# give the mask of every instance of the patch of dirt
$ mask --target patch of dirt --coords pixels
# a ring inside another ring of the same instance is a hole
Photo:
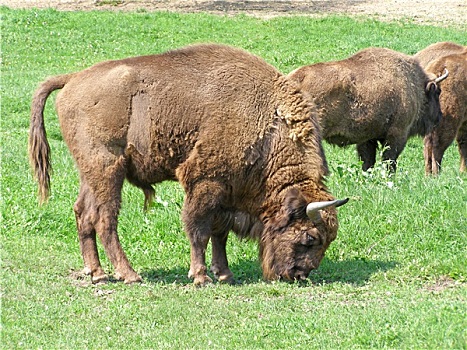
[[[79,287],[87,287],[92,285],[91,281],[91,277],[83,272],[83,270],[77,270],[71,269],[68,276],[73,282],[73,284]]]
[[[242,13],[248,15],[264,18],[270,18],[275,16],[294,15],[322,16],[329,14],[341,14],[372,17],[381,20],[389,21],[399,19],[407,19],[418,23],[467,28],[467,0],[316,0],[312,1],[306,0],[298,0],[292,1],[278,0],[264,1],[260,0],[238,1],[232,0],[222,1],[200,0],[87,0],[0,0],[0,5],[5,5],[14,8],[54,8],[67,11],[78,10],[99,10],[132,11],[142,10],[151,11],[168,11],[189,13],[194,12],[206,12],[221,15],[234,15]]]
[[[426,290],[427,290],[434,293],[439,293],[447,289],[456,287],[460,285],[461,285],[461,283],[456,281],[451,278],[447,276],[441,276],[440,278],[433,283],[430,284],[425,286]]]

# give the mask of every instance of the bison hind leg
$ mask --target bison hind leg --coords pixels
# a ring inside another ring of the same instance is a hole
[[[80,167],[81,179],[81,185],[80,194],[74,208],[77,222],[80,245],[85,267],[91,270],[91,277],[93,283],[104,281],[107,277],[101,267],[97,250],[96,239],[97,234],[111,263],[115,270],[115,277],[127,283],[140,282],[141,278],[132,268],[121,246],[117,232],[118,216],[121,203],[121,192],[126,171],[125,167],[126,163],[123,156],[116,157],[108,153],[103,153],[99,156],[94,158],[91,166],[84,164]]]
[[[78,233],[80,245],[80,249],[84,264],[83,274],[90,275],[92,283],[106,282],[108,277],[102,268],[100,263],[96,239],[96,231],[93,223],[93,219],[95,216],[95,208],[93,204],[92,194],[89,192],[89,188],[85,182],[82,181],[79,195],[77,201],[75,202],[74,209]]]

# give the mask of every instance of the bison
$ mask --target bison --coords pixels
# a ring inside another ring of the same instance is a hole
[[[425,173],[435,175],[439,174],[444,153],[451,143],[456,138],[460,155],[460,172],[466,171],[467,147],[467,47],[448,42],[441,42],[429,46],[415,55],[415,58],[419,59],[422,65],[428,73],[435,74],[441,70],[446,69],[450,71],[450,77],[440,84],[441,89],[440,100],[443,117],[439,124],[425,137],[424,142]]]
[[[324,178],[327,166],[320,139],[319,126],[313,107],[285,76],[261,59],[240,49],[214,44],[197,44],[161,54],[102,62],[80,72],[52,77],[42,83],[35,93],[32,103],[29,143],[30,158],[39,186],[39,194],[44,201],[49,193],[50,151],[44,126],[43,110],[47,98],[52,91],[61,89],[56,99],[56,108],[63,137],[77,165],[80,177],[80,193],[74,206],[81,252],[86,272],[90,274],[92,282],[106,281],[107,277],[100,264],[96,243],[96,232],[115,270],[115,277],[127,283],[137,282],[142,279],[133,269],[120,245],[117,233],[117,219],[120,207],[123,179],[144,190],[146,206],[154,195],[153,184],[166,180],[178,180],[185,190],[182,219],[191,247],[190,276],[198,286],[211,282],[205,262],[205,252],[210,238],[212,243],[212,272],[219,281],[232,282],[233,275],[229,268],[226,253],[226,242],[230,229],[239,236],[258,240],[264,279],[302,280],[306,278],[311,270],[317,268],[331,242],[336,238],[338,227],[336,207],[345,203],[349,199],[335,200],[326,188]]]
[[[407,55],[386,48],[367,48],[348,58],[340,61],[313,64],[299,68],[290,73],[288,77],[298,83],[302,91],[316,102],[319,114],[318,118],[322,129],[322,136],[327,142],[340,146],[356,144],[359,157],[363,162],[362,167],[364,172],[375,165],[378,142],[384,146],[382,158],[387,162],[390,171],[395,172],[397,158],[404,148],[410,135],[426,135],[441,118],[441,112],[439,104],[439,89],[436,84],[446,77],[445,75],[436,79],[427,75],[415,59]]]

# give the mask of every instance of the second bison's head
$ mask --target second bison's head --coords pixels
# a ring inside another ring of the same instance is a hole
[[[410,133],[412,135],[419,134],[417,135],[423,136],[430,132],[440,121],[442,117],[440,102],[439,98],[441,91],[439,84],[445,79],[447,78],[449,74],[445,68],[445,72],[438,77],[434,74],[429,74],[429,79],[425,85],[425,97],[426,95],[423,117],[418,119],[418,123],[414,123],[414,124]]]
[[[282,279],[291,281],[306,279],[310,272],[318,267],[329,245],[337,236],[338,225],[335,207],[345,204],[349,199],[309,203],[298,189],[290,189],[287,194],[280,209],[265,221],[264,231],[260,243],[260,256],[262,264],[264,278],[268,280]]]

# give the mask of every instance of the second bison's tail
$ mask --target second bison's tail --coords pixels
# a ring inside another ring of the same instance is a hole
[[[71,77],[71,75],[61,75],[50,78],[41,84],[39,88],[35,92],[32,102],[29,135],[29,157],[31,165],[34,171],[34,175],[38,183],[39,189],[39,197],[41,203],[47,200],[49,195],[51,166],[50,161],[50,149],[45,129],[43,113],[46,101],[49,95],[55,90],[63,88]]]

